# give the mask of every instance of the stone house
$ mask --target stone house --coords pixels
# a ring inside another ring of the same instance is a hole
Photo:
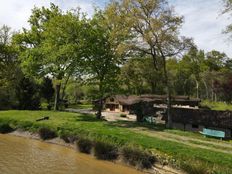
[[[152,95],[148,94],[150,95],[139,95],[141,96],[133,95],[128,95],[130,96],[122,95],[117,95],[111,96],[104,98],[103,102],[104,104],[104,109],[107,111],[123,112],[127,112],[128,113],[132,111],[132,106],[140,102],[143,102],[152,103],[154,107],[155,105],[161,108],[160,104],[161,105],[165,105],[166,104],[167,96],[165,95]],[[191,99],[187,96],[173,96],[172,99],[172,105],[182,106],[197,107],[197,109],[201,100],[197,99]]]
[[[137,96],[131,95],[132,96],[120,95],[114,95],[116,96],[111,96],[105,99],[104,106],[105,110],[108,111],[123,112],[127,112],[128,114],[131,110],[132,105],[134,105],[134,104],[139,102],[140,100],[141,99]]]

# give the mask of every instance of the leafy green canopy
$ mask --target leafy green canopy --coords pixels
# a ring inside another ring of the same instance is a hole
[[[78,10],[76,11],[68,12],[64,14],[58,7],[53,4],[52,3],[50,8],[43,7],[40,9],[35,7],[32,11],[32,14],[29,20],[30,28],[29,30],[24,29],[23,33],[16,35],[14,39],[19,44],[21,52],[20,57],[22,61],[22,66],[25,71],[29,74],[34,76],[41,77],[48,75],[52,76],[54,79],[61,80],[66,76],[74,72],[74,66],[80,62],[82,52],[81,33],[85,28],[83,26],[85,18],[81,18],[81,15]]]

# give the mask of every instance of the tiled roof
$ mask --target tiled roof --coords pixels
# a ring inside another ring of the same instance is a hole
[[[115,95],[110,97],[113,98],[122,105],[132,105],[136,103],[143,102],[151,102],[159,104],[166,103],[167,97],[166,95],[143,95],[139,96],[133,95],[125,96],[127,95]],[[172,99],[173,104],[193,105],[192,106],[198,105],[198,104],[200,101],[200,99],[191,99],[187,96],[173,96]],[[109,103],[108,101],[107,103]]]

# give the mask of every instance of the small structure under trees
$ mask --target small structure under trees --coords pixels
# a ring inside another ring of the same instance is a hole
[[[184,37],[180,37],[180,28],[183,22],[183,17],[176,15],[173,9],[169,5],[167,0],[151,0],[147,1],[135,0],[114,0],[108,7],[108,16],[112,18],[112,23],[118,23],[118,25],[124,24],[124,28],[128,28],[129,33],[133,39],[128,40],[128,46],[131,48],[132,52],[136,52],[144,54],[149,56],[153,59],[154,69],[163,71],[164,77],[163,82],[166,88],[167,99],[166,101],[167,105],[168,121],[167,127],[172,128],[171,105],[171,92],[170,81],[166,64],[168,58],[176,56],[185,50],[189,48],[192,44],[190,39]],[[120,16],[121,18],[117,17],[116,21],[114,16]]]
[[[102,103],[103,109],[107,111],[132,113],[136,115],[137,117],[137,121],[142,121],[143,117],[148,116],[154,116],[156,111],[167,109],[166,101],[167,97],[166,95],[139,95],[141,96],[131,95],[128,96],[124,95],[116,95],[112,96],[106,97],[104,99],[100,100],[95,100],[93,103],[96,109],[97,108],[101,101]],[[190,98],[187,96],[175,96],[171,97],[172,107],[189,107],[198,108],[201,100],[200,99],[196,99]]]

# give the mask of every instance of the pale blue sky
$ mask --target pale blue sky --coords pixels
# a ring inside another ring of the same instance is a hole
[[[227,15],[220,15],[221,11],[223,7],[222,0],[169,0],[170,4],[174,7],[177,13],[184,16],[185,22],[181,30],[181,34],[193,38],[199,49],[204,49],[205,51],[209,51],[215,49],[225,53],[232,57],[232,41],[228,41],[228,37],[221,33],[229,23],[232,22]],[[27,21],[31,13],[31,9],[35,6],[49,6],[50,2],[52,2],[60,6],[63,10],[67,10],[78,6],[82,8],[83,11],[88,13],[90,17],[93,12],[93,5],[97,6],[104,7],[109,0],[0,0],[0,25],[5,24],[9,26],[13,29],[18,30],[22,28],[28,26]]]

